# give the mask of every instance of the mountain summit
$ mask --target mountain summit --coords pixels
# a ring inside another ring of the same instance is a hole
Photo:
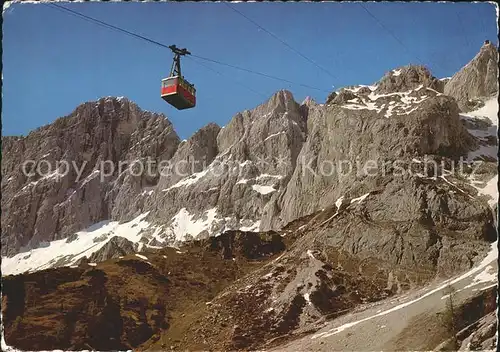
[[[443,280],[454,277],[460,292],[459,339],[469,346],[465,336],[480,319],[484,337],[472,336],[468,341],[475,346],[491,345],[491,324],[495,301],[491,284],[496,261],[496,217],[491,207],[498,201],[496,151],[496,83],[496,48],[486,43],[477,56],[448,82],[435,78],[426,67],[411,65],[392,70],[373,85],[346,87],[331,94],[324,105],[307,99],[300,105],[289,91],[282,89],[256,108],[238,113],[223,127],[210,123],[182,142],[165,116],[141,110],[127,99],[105,98],[79,106],[74,112],[23,137],[3,137],[2,157],[2,272],[5,277],[2,304],[6,342],[24,350],[81,349],[116,350],[249,350],[268,349],[290,341],[289,350],[375,349],[380,350],[431,350],[444,340],[436,312],[446,305]],[[300,341],[291,341],[315,330],[323,330]],[[326,340],[358,324],[362,327]],[[471,99],[477,106],[465,114]],[[480,303],[484,311],[472,313]]]
[[[476,105],[470,101],[476,98],[486,98],[498,92],[498,48],[494,46],[491,42],[485,41],[478,54],[465,66],[448,81],[445,86],[444,93],[455,98],[459,104],[459,107],[464,111],[468,111],[473,110]]]
[[[468,132],[460,117],[455,99],[443,93],[442,82],[434,77],[426,67],[410,65],[389,71],[376,85],[342,88],[328,104],[317,104],[308,99],[299,105],[288,90],[280,90],[257,108],[236,114],[224,128],[210,123],[185,142],[180,141],[171,124],[164,116],[143,111],[126,99],[105,98],[79,106],[73,113],[31,133],[26,137],[4,137],[2,193],[2,255],[10,255],[36,248],[41,244],[66,237],[100,221],[130,221],[145,214],[150,227],[141,232],[141,244],[170,245],[186,239],[219,234],[224,229],[277,230],[294,220],[328,206],[343,195],[360,196],[384,181],[379,177],[341,177],[333,169],[325,173],[325,165],[335,166],[343,162],[367,162],[371,160],[422,159],[426,154],[457,159],[478,148],[482,141]],[[494,72],[495,48],[486,43],[477,56],[448,82],[445,89],[460,93],[466,91],[479,95],[491,94],[496,87],[489,83]],[[27,160],[32,161],[32,170],[40,170],[61,160],[78,167],[63,175],[59,169],[40,175],[25,176],[20,165]],[[138,175],[129,166],[144,164],[153,161],[151,170]],[[101,170],[104,161],[106,167],[113,165],[114,170]]]

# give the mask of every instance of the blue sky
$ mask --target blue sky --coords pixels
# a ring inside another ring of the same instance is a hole
[[[322,89],[316,90],[266,78],[197,59],[184,59],[182,68],[184,76],[197,87],[197,105],[194,109],[179,111],[165,103],[159,96],[161,79],[169,74],[172,56],[169,50],[78,18],[43,4],[12,4],[4,13],[3,36],[3,92],[2,135],[23,134],[71,113],[79,104],[106,96],[125,96],[146,110],[164,113],[173,123],[180,138],[187,138],[210,121],[224,126],[237,112],[257,106],[279,89],[289,89],[299,103],[308,95],[323,103],[329,91],[348,85],[373,83],[389,70],[410,63],[424,63],[438,77],[450,76],[468,62],[478,51],[486,38],[497,44],[496,9],[492,3],[363,3],[378,20],[380,24],[357,3],[235,3],[231,5],[332,73],[333,78],[294,52],[222,3],[159,3],[59,3],[66,7],[164,43],[187,48],[194,54]],[[209,66],[223,75],[215,73],[200,64]]]

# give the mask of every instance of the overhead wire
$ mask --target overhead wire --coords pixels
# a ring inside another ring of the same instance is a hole
[[[203,63],[196,60],[192,57],[188,56],[185,57],[189,59],[190,59],[195,63],[202,66],[211,71],[219,75],[228,79],[230,79],[228,77],[219,71]],[[268,98],[266,95],[238,81],[234,80],[231,79],[232,82],[236,84],[241,86],[265,99]]]
[[[166,48],[170,50],[169,46],[141,35],[132,32],[97,19],[83,14],[60,5],[53,3],[42,3],[44,4],[60,10],[89,21],[98,24],[107,28],[117,30],[128,35],[138,38],[159,46]]]
[[[387,27],[365,6],[361,3],[358,3],[365,11],[370,16],[388,33],[404,48],[407,52],[415,57],[419,61],[423,64],[423,62],[418,56],[411,52],[407,46]]]
[[[79,12],[54,3],[43,3],[45,4],[59,10],[64,11],[69,14],[76,16],[80,18],[94,23],[109,29],[112,29],[134,37],[138,39],[144,40],[152,44],[171,50],[168,45],[151,39],[147,37],[122,28],[83,14]],[[226,63],[191,53],[190,56],[207,61],[249,73],[284,82],[294,85],[329,93],[329,91],[327,90],[296,82],[268,74]]]
[[[115,29],[119,30],[119,31],[132,36],[140,39],[144,39],[153,44],[170,49],[170,48],[162,43],[155,41],[140,35],[135,34],[131,32],[112,25],[106,23],[97,19],[91,17],[58,5],[54,4],[48,4],[53,6],[53,7],[67,12],[71,14],[93,23],[96,23],[106,28]],[[203,66],[209,70],[218,74],[218,75],[228,78],[225,75],[209,66],[195,60],[192,61],[197,64]],[[237,81],[231,80],[234,83],[244,87],[252,92],[261,96],[262,97],[266,97],[265,95]]]
[[[330,91],[315,87],[309,85],[291,81],[286,79],[275,76],[244,68],[212,59],[204,57],[197,55],[191,54],[192,57],[194,57],[207,61],[219,64],[225,66],[233,68],[238,70],[247,72],[262,76],[268,78],[285,82],[291,84],[304,87],[307,88],[321,91],[329,93]]]
[[[268,34],[298,55],[314,65],[321,70],[326,73],[333,78],[336,79],[338,78],[328,70],[317,63],[298,50],[293,47],[288,43],[271,32],[255,21],[253,20],[243,13],[226,2],[224,2],[225,5],[238,14],[256,26],[263,31]]]
[[[363,3],[359,2],[358,5],[362,7],[367,14],[371,17],[389,34],[406,50],[406,52],[414,57],[423,65],[425,65],[425,62],[418,56],[406,46],[402,40],[398,38],[395,33],[381,22]],[[434,62],[437,66],[443,69],[444,69],[441,65],[436,62]]]

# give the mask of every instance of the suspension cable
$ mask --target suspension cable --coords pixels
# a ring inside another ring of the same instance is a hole
[[[224,2],[225,5],[235,12],[240,15],[259,28],[280,42],[288,48],[294,52],[326,73],[333,78],[337,80],[337,77],[329,71],[293,47],[285,41],[266,29],[250,18],[226,2]]]
[[[211,71],[231,81],[236,84],[241,86],[259,96],[265,99],[268,98],[266,95],[258,91],[257,91],[250,87],[238,81],[231,79],[230,79],[219,71],[207,65],[202,62],[196,60],[195,58],[187,56],[187,58],[191,60],[195,63],[202,66]]]
[[[423,65],[425,65],[425,62],[421,59],[405,45],[403,41],[398,38],[395,33],[386,26],[362,3],[358,3],[358,5],[362,7],[368,15],[374,19],[380,26],[398,42],[406,51],[408,53],[413,56]],[[437,66],[446,71],[441,65],[436,62],[434,62]]]
[[[83,14],[77,11],[72,10],[60,5],[52,3],[43,3],[47,5],[86,20],[109,29],[116,30],[123,33],[159,46],[171,50],[170,46],[133,32],[105,22]],[[291,84],[329,93],[329,91],[327,90],[300,83],[295,82],[282,78],[268,74],[248,69],[238,66],[226,63],[220,61],[197,55],[191,54],[191,56],[203,60],[215,63],[220,65],[230,67],[242,71],[268,78],[284,82]]]
[[[252,70],[229,64],[208,58],[197,55],[192,54],[191,56],[207,61],[219,64],[225,66],[230,67],[235,69],[262,76],[268,78],[285,82],[290,84],[297,85],[311,89],[317,90],[329,93],[330,91],[300,83],[295,82],[285,79],[271,75]]]

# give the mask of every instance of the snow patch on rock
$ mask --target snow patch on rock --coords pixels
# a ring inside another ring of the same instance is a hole
[[[66,238],[49,242],[27,252],[22,252],[12,257],[2,257],[1,267],[3,275],[20,274],[26,272],[33,272],[54,267],[74,265],[79,260],[84,257],[88,257],[103,247],[113,236],[120,236],[134,243],[139,243],[142,236],[142,230],[150,227],[150,223],[145,219],[149,213],[143,213],[131,221],[121,224],[116,221],[103,221],[93,225]]]

